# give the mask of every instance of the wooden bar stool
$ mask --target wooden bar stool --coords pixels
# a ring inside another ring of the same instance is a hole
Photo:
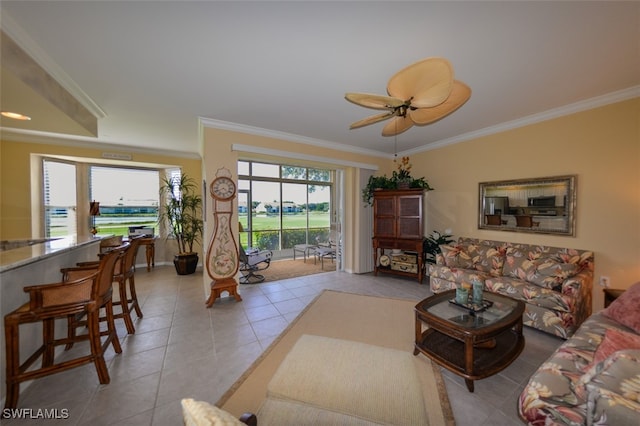
[[[117,264],[114,272],[113,281],[118,284],[119,296],[119,300],[113,302],[113,306],[120,306],[121,310],[114,314],[116,319],[123,319],[127,330],[127,334],[135,334],[135,327],[130,313],[134,310],[138,318],[142,318],[143,314],[138,300],[135,285],[135,267],[137,254],[140,246],[144,239],[144,235],[129,238],[129,245],[123,257]],[[76,265],[81,268],[96,267],[99,262],[81,262]],[[66,268],[63,273],[68,272],[73,270],[73,268]]]
[[[103,257],[97,270],[77,271],[67,277],[73,280],[65,282],[24,287],[24,291],[28,293],[31,300],[4,317],[6,341],[6,390],[5,409],[17,408],[21,382],[28,381],[71,369],[89,363],[94,363],[100,383],[105,384],[109,383],[110,379],[106,363],[104,359],[104,352],[110,344],[116,353],[122,352],[115,327],[112,300],[112,288],[113,276],[116,263],[124,254],[128,244],[112,250]],[[19,325],[42,322],[43,344],[21,364]],[[55,320],[86,316],[87,334],[55,339]],[[87,340],[90,344],[90,353],[56,363],[54,358],[56,346]],[[107,329],[103,334],[107,337],[102,341],[100,329],[100,311],[103,307],[106,312]],[[39,358],[43,358],[40,367],[30,369]]]

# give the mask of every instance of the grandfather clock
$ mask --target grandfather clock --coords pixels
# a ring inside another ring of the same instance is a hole
[[[208,248],[206,266],[208,274],[212,279],[210,295],[206,303],[207,307],[211,307],[217,298],[226,291],[238,301],[243,300],[237,291],[238,282],[234,279],[239,267],[238,254],[238,248],[230,225],[233,212],[233,201],[236,195],[236,185],[229,170],[224,167],[217,171],[216,176],[210,186],[210,192],[213,199],[213,207],[215,222],[215,229]]]

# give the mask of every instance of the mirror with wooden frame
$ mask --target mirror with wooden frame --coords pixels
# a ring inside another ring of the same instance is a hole
[[[576,180],[576,175],[560,176],[488,182],[480,182],[479,187],[479,206],[478,225],[479,229],[486,229],[506,231],[566,235],[575,236]]]

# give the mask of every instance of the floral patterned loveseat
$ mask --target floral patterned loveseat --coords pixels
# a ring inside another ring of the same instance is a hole
[[[640,282],[629,289],[606,309],[589,317],[571,338],[564,342],[539,368],[532,376],[519,397],[518,408],[521,418],[530,425],[609,425],[616,426],[637,425],[640,418],[640,308]]]
[[[483,282],[485,290],[501,294],[524,301],[526,306],[523,321],[525,325],[556,335],[565,339],[571,336],[584,320],[591,314],[594,261],[593,251],[524,244],[460,237],[456,243],[440,246],[442,253],[436,256],[436,264],[429,265],[430,287],[435,294],[477,280]]]

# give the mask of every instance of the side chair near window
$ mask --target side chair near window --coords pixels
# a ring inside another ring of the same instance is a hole
[[[329,258],[333,262],[336,257],[336,244],[331,240],[327,243],[318,243],[314,253],[315,256],[314,265],[318,258],[321,262],[321,269],[325,268],[324,267],[324,259]]]
[[[116,353],[122,353],[115,326],[112,301],[112,283],[116,264],[123,256],[129,244],[125,244],[117,248],[113,249],[103,256],[97,269],[87,269],[64,275],[70,281],[25,287],[24,291],[29,293],[29,301],[4,317],[6,342],[6,391],[5,409],[17,408],[21,383],[71,369],[89,363],[94,363],[101,385],[111,382],[104,356],[105,351],[110,344]],[[42,345],[21,364],[19,325],[42,322]],[[87,333],[55,339],[55,320],[76,316],[86,316]],[[61,345],[70,345],[76,342],[89,340],[89,353],[84,352],[76,358],[55,362],[55,347]],[[107,326],[103,334],[106,338],[102,340],[100,328],[100,311],[104,307]],[[41,356],[42,360],[39,368],[29,369]]]
[[[243,284],[255,284],[263,282],[265,279],[264,275],[257,273],[257,272],[265,270],[269,267],[273,255],[272,251],[265,250],[259,251],[251,251],[247,254],[241,244],[239,246],[239,262],[240,260],[239,271],[241,272],[240,283]]]
[[[124,320],[128,334],[135,334],[135,329],[131,315],[131,311],[135,310],[137,317],[142,319],[143,315],[138,300],[135,288],[135,268],[137,253],[142,242],[145,237],[144,234],[129,238],[129,246],[124,255],[121,261],[117,262],[113,279],[114,283],[118,282],[119,300],[113,302],[113,306],[120,306],[120,312],[115,313],[115,318]],[[92,262],[81,262],[76,265],[79,267],[91,267],[96,268],[100,261]],[[99,257],[105,254],[100,252]]]

